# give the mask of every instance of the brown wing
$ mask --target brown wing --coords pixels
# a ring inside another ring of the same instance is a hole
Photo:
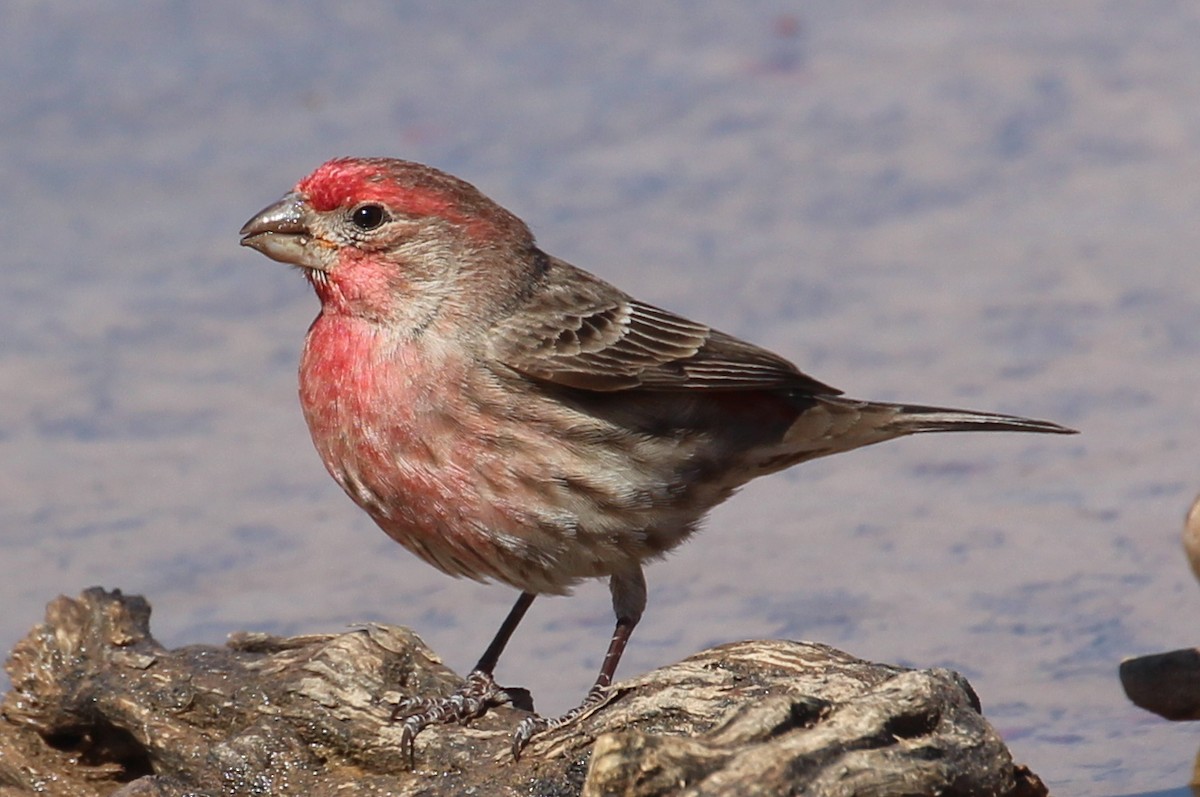
[[[495,357],[512,368],[533,378],[598,392],[634,389],[671,391],[694,390],[789,389],[835,396],[841,392],[802,373],[792,363],[768,351],[665,310],[637,301],[588,273],[555,259],[527,302],[491,331]]]

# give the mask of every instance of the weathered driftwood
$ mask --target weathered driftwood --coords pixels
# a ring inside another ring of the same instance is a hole
[[[408,772],[398,747],[399,727],[389,722],[391,703],[410,693],[446,693],[459,681],[411,631],[377,625],[342,634],[289,638],[242,633],[222,648],[203,646],[166,650],[149,635],[149,605],[141,598],[90,588],[79,599],[58,598],[48,606],[46,621],[15,647],[7,666],[14,688],[4,699],[0,735],[0,797],[23,795],[315,795],[754,795],[1045,794],[1037,777],[1014,765],[1002,742],[981,715],[974,694],[961,676],[946,670],[910,670],[864,662],[822,645],[778,641],[725,644],[618,686],[610,702],[570,726],[535,738],[518,763],[511,759],[508,740],[521,713],[503,708],[470,725],[430,728],[416,740],[416,771]]]

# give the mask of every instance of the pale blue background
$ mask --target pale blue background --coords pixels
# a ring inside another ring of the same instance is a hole
[[[547,249],[646,298],[772,347],[853,396],[970,406],[1050,418],[1082,428],[1082,437],[927,436],[820,462],[756,483],[713,515],[704,534],[650,571],[651,605],[621,668],[629,676],[733,638],[786,637],[822,640],[867,658],[963,670],[1016,753],[1062,795],[1148,790],[1183,784],[1200,734],[1133,709],[1115,679],[1120,657],[1200,643],[1200,595],[1176,543],[1182,515],[1199,487],[1200,11],[1193,3],[824,2],[427,4],[127,3],[6,2],[0,11],[0,187],[0,649],[6,650],[35,623],[49,598],[97,583],[147,595],[164,643],[218,642],[230,631],[328,632],[365,619],[411,624],[462,672],[474,662],[514,597],[509,589],[452,581],[418,562],[381,535],[325,475],[309,443],[294,396],[297,353],[317,303],[299,276],[237,245],[238,226],[320,162],[337,154],[395,155],[428,162],[466,178],[524,217]],[[539,601],[500,667],[500,680],[531,686],[546,711],[566,709],[589,684],[611,628],[606,589],[592,584],[574,598]]]

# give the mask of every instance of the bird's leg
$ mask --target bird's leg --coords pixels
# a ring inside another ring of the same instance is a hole
[[[400,744],[411,768],[413,762],[415,737],[429,725],[454,722],[465,723],[486,713],[489,708],[510,704],[522,710],[533,711],[532,698],[526,689],[514,687],[500,687],[494,680],[493,673],[498,660],[509,640],[537,595],[526,592],[521,594],[488,647],[463,684],[452,695],[437,698],[411,697],[400,702],[392,711],[391,721],[403,720]]]
[[[614,574],[610,579],[610,590],[612,594],[614,612],[617,619],[615,628],[596,680],[581,703],[557,718],[546,718],[536,714],[522,720],[514,735],[512,746],[513,758],[518,760],[522,751],[535,734],[571,723],[587,712],[605,703],[619,662],[634,628],[640,620],[646,604],[646,585],[640,565],[635,565],[632,569]]]

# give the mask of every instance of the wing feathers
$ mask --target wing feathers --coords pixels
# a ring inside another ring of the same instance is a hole
[[[781,389],[836,396],[840,392],[800,372],[793,364],[773,353],[657,307],[639,302],[591,275],[553,258],[537,291],[490,333],[496,359],[528,376],[573,387],[599,391],[630,390],[728,390]]]

